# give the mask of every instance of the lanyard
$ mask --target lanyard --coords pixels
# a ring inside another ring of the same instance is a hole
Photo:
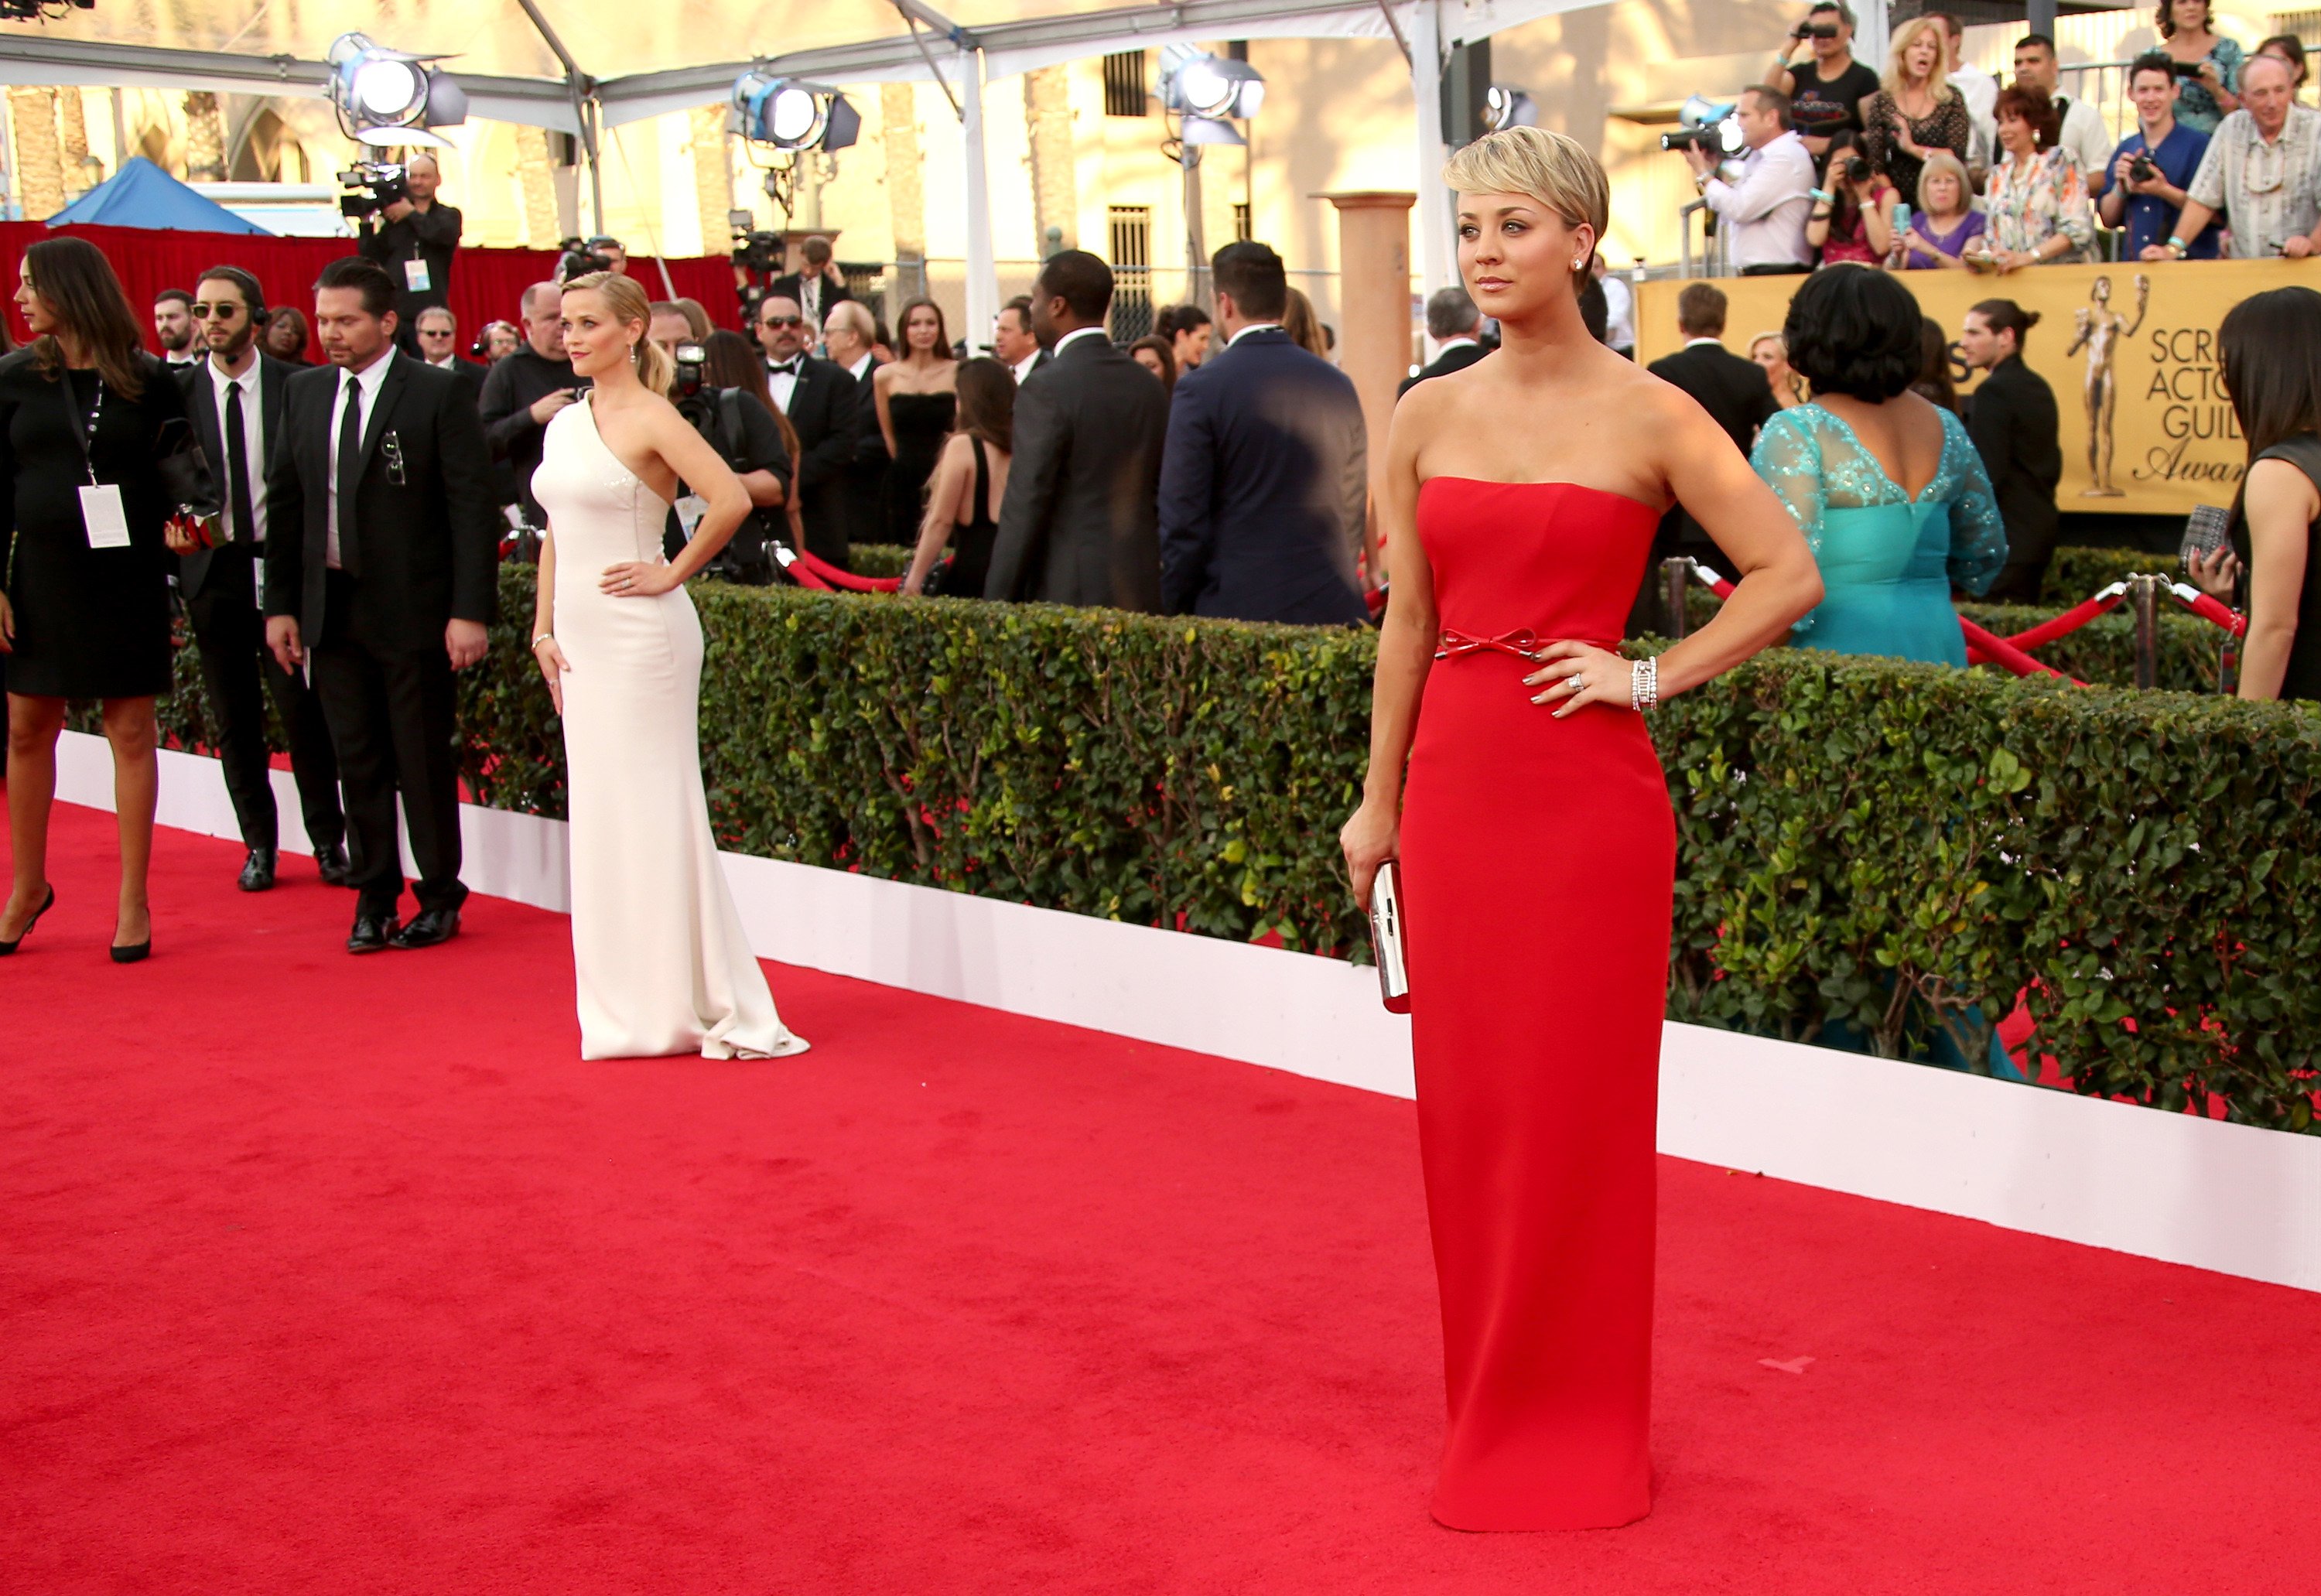
[[[77,413],[68,375],[59,375],[59,381],[61,400],[67,411],[68,427],[81,453],[92,486],[99,485],[94,469],[91,445],[94,442],[105,392],[103,377],[100,372],[96,378],[96,397],[85,423]]]

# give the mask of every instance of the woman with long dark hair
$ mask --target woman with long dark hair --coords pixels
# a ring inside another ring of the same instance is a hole
[[[718,388],[738,388],[769,413],[778,431],[790,469],[789,485],[778,498],[761,501],[763,505],[779,505],[792,550],[803,547],[803,533],[796,480],[802,448],[796,428],[772,399],[763,352],[751,340],[729,329],[715,329],[700,341],[705,355],[704,371],[705,381]]]
[[[913,544],[919,532],[926,486],[956,419],[956,365],[942,308],[933,299],[920,298],[906,303],[897,324],[903,348],[898,358],[877,369],[871,378],[878,420],[890,459],[883,485],[885,543]]]
[[[1812,385],[1813,402],[1779,413],[1762,426],[1752,459],[1756,470],[1785,504],[1813,550],[1826,592],[1820,605],[1798,625],[1799,647],[1966,665],[1964,644],[1950,595],[1953,585],[1980,594],[2006,564],[2007,540],[1983,463],[1960,418],[1908,391],[1924,369],[1925,316],[1909,291],[1892,274],[1849,265],[1818,272],[1801,285],[1791,301],[1785,330],[1791,364]]]
[[[13,887],[0,914],[0,953],[11,953],[56,897],[45,876],[47,834],[55,782],[55,751],[69,698],[98,698],[114,756],[122,876],[111,957],[132,963],[150,953],[151,926],[147,886],[158,787],[155,699],[170,689],[172,670],[165,524],[172,511],[157,464],[166,425],[185,424],[182,392],[142,347],[138,321],[105,256],[85,239],[41,239],[25,250],[15,298],[34,337],[30,347],[0,359],[0,475],[8,482],[10,544],[5,598],[0,598],[0,647],[9,651],[7,785],[14,860]]]
[[[1863,137],[1848,129],[1832,134],[1825,191],[1833,196],[1825,202],[1817,198],[1808,218],[1805,240],[1818,251],[1821,264],[1883,262],[1891,250],[1898,195],[1868,155]]]
[[[2226,313],[2218,333],[2222,373],[2249,453],[2238,513],[2233,519],[2230,552],[2193,564],[2193,579],[2216,597],[2231,598],[2238,577],[2245,570],[2248,623],[2237,691],[2241,698],[2321,700],[2321,293],[2300,286],[2253,295]]]
[[[1016,388],[1010,368],[995,359],[977,358],[960,363],[957,371],[958,425],[942,451],[931,480],[915,555],[901,590],[906,594],[920,594],[947,543],[954,553],[941,587],[944,594],[980,597],[997,532],[999,506],[1004,498],[1013,447],[1013,414]]]
[[[1170,340],[1158,334],[1151,334],[1137,340],[1129,345],[1127,351],[1131,357],[1153,373],[1172,394],[1178,373]]]

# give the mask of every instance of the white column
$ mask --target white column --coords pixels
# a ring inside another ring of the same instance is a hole
[[[1442,51],[1436,0],[1421,0],[1413,7],[1408,33],[1417,135],[1416,204],[1414,221],[1418,234],[1421,293],[1427,294],[1457,281],[1452,241],[1454,213],[1451,196],[1439,176],[1447,153],[1441,106]]]
[[[965,340],[972,351],[983,350],[991,339],[999,303],[996,271],[982,102],[983,62],[979,50],[962,47],[956,55],[965,151],[967,255],[964,290],[966,318]]]
[[[1853,49],[1855,57],[1882,74],[1889,43],[1889,0],[1855,0],[1857,24]]]

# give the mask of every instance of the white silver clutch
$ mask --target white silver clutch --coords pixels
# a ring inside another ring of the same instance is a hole
[[[1382,864],[1373,880],[1370,914],[1374,959],[1379,972],[1384,1006],[1391,1012],[1406,1015],[1411,1008],[1406,964],[1398,860],[1388,860]]]

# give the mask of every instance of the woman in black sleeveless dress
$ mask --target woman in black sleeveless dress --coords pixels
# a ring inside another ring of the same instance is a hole
[[[915,555],[901,590],[906,594],[921,594],[947,542],[954,552],[940,585],[945,596],[980,597],[997,532],[997,507],[1004,495],[1012,450],[1012,422],[1016,384],[1008,367],[995,359],[978,358],[960,362],[957,373],[958,429],[942,446],[932,479]]]
[[[2321,699],[2321,292],[2293,286],[2253,296],[2229,311],[2219,330],[2222,370],[2248,451],[2249,464],[2232,529],[2233,557],[2193,573],[2211,592],[2229,591],[2235,567],[2246,571],[2248,625],[2237,691],[2242,698]]]
[[[872,380],[877,415],[890,459],[882,481],[879,541],[908,546],[917,540],[926,489],[945,441],[953,431],[956,410],[955,362],[942,310],[932,299],[920,298],[904,306],[897,330],[904,349],[900,358],[873,371]]]
[[[43,239],[25,250],[16,299],[36,337],[31,347],[0,359],[0,478],[7,495],[5,601],[0,604],[0,639],[8,649],[8,794],[14,860],[13,887],[0,912],[0,953],[11,953],[56,896],[45,878],[47,833],[55,782],[55,750],[69,699],[98,698],[114,755],[123,871],[112,957],[132,963],[150,951],[147,880],[158,787],[155,698],[170,690],[171,649],[165,523],[171,510],[156,463],[164,426],[186,418],[182,392],[159,362],[142,351],[137,319],[105,255],[83,239]]]

